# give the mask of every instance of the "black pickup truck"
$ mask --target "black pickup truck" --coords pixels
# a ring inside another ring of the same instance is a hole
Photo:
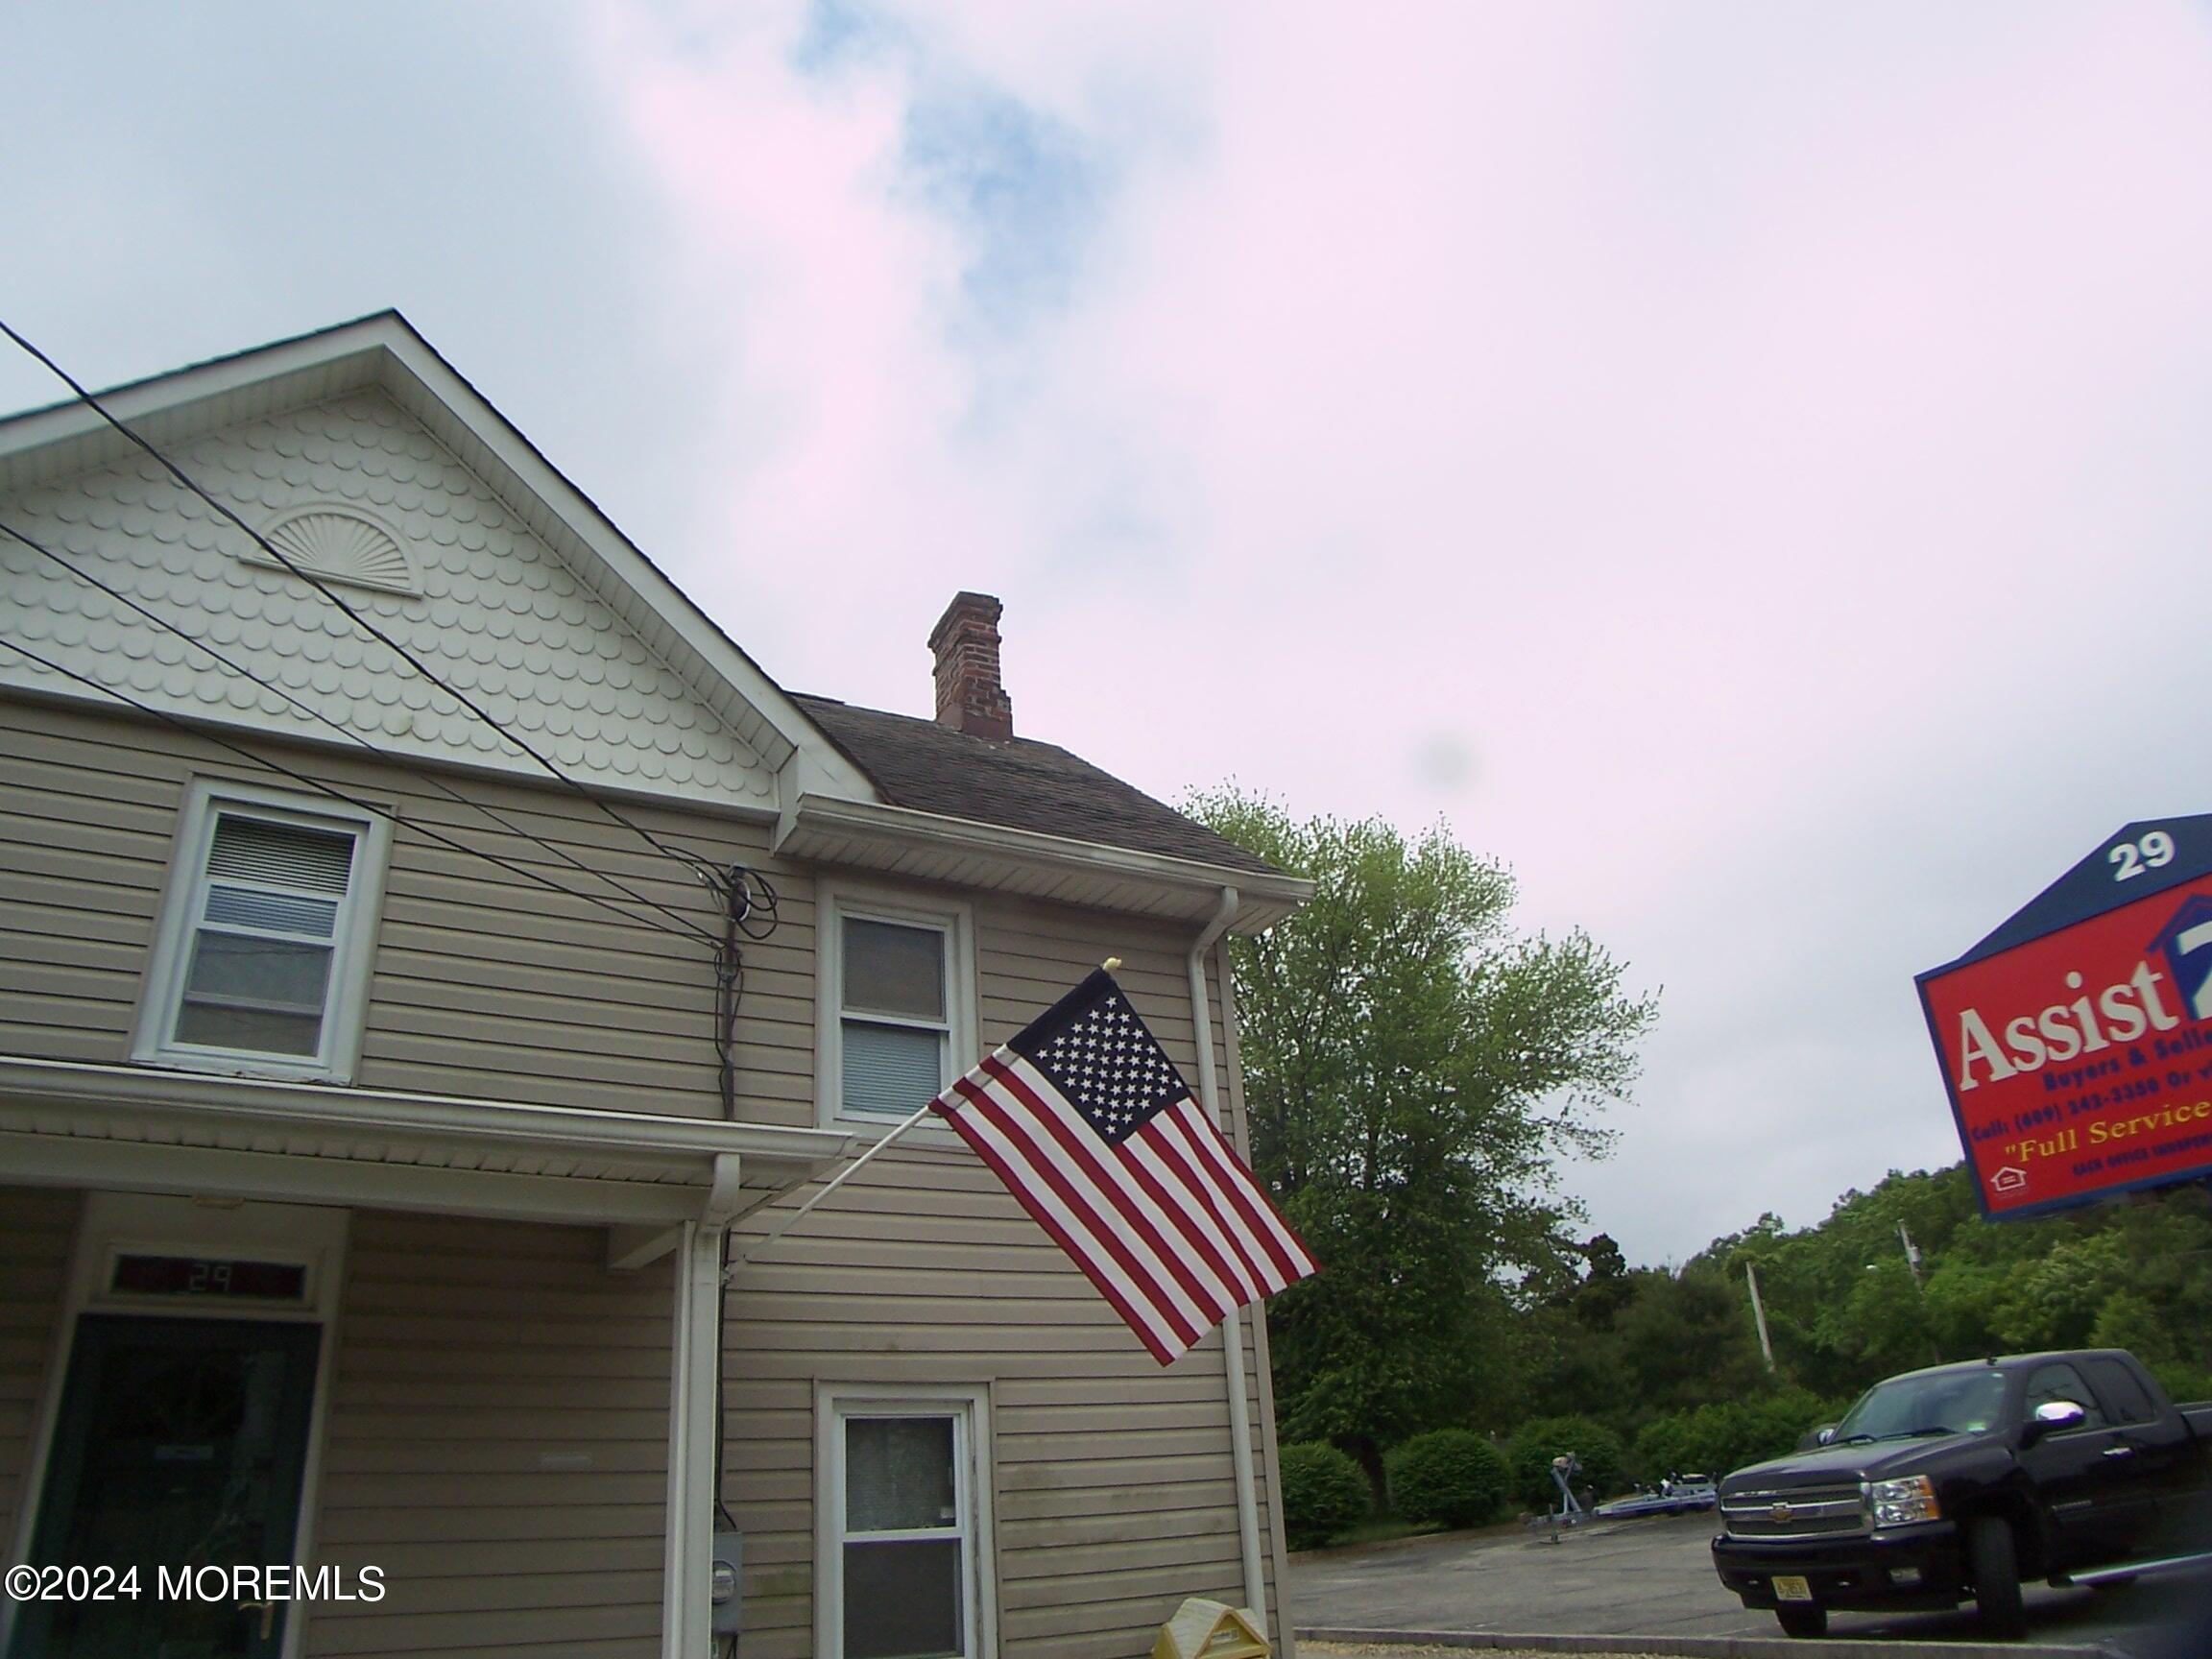
[[[2023,1635],[2022,1578],[2066,1583],[2114,1582],[2202,1556],[2212,1546],[2212,1403],[2176,1407],[2132,1355],[2112,1349],[2011,1356],[1915,1371],[1877,1383],[1806,1451],[1732,1472],[1719,1487],[1722,1532],[1711,1546],[1719,1579],[1750,1608],[1772,1609],[1790,1636],[1823,1635],[1830,1610],[1950,1608],[1971,1597],[1991,1635]]]

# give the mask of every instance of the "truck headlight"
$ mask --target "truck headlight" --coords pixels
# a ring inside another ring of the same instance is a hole
[[[1923,1475],[1904,1479],[1867,1482],[1866,1492],[1874,1522],[1878,1527],[1898,1526],[1939,1519],[1941,1512],[1931,1479]]]

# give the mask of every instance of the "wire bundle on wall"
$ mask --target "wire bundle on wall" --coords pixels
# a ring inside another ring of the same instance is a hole
[[[761,942],[768,938],[780,924],[779,896],[765,876],[741,864],[733,864],[705,878],[721,899],[725,919],[724,935],[715,945],[715,979],[714,1042],[718,1059],[718,1081],[724,1116],[728,1119],[736,1117],[735,1021],[744,986],[745,968],[740,941]]]

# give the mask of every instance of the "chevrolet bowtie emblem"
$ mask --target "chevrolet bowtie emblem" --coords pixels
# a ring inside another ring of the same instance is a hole
[[[1769,1509],[1769,1519],[1776,1524],[1785,1524],[1792,1518],[1793,1512],[1791,1505],[1786,1503],[1777,1503]]]

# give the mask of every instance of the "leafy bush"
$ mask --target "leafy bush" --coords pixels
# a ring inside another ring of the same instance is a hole
[[[1732,1465],[1712,1451],[1718,1426],[1711,1419],[1720,1407],[1705,1407],[1664,1414],[1646,1423],[1635,1434],[1632,1462],[1635,1479],[1651,1483],[1673,1474],[1695,1472],[1711,1473],[1717,1478]]]
[[[1301,1442],[1280,1447],[1279,1461],[1286,1540],[1293,1551],[1321,1547],[1352,1529],[1370,1515],[1370,1490],[1367,1479],[1352,1457],[1325,1442]]]
[[[1400,1520],[1417,1524],[1462,1527],[1479,1525],[1493,1519],[1508,1495],[1509,1476],[1505,1457],[1479,1435],[1466,1430],[1442,1430],[1416,1436],[1392,1451],[1384,1459],[1392,1509]]]
[[[1634,1464],[1639,1478],[1651,1482],[1674,1474],[1700,1472],[1718,1479],[1728,1471],[1791,1452],[1804,1434],[1817,1423],[1835,1421],[1843,1407],[1798,1387],[1750,1400],[1715,1403],[1651,1419],[1636,1435]]]
[[[1527,1420],[1514,1432],[1507,1455],[1514,1497],[1537,1509],[1549,1509],[1558,1503],[1558,1493],[1551,1477],[1551,1459],[1572,1453],[1580,1463],[1580,1472],[1570,1478],[1578,1495],[1585,1486],[1595,1488],[1601,1497],[1621,1489],[1625,1456],[1618,1434],[1587,1417],[1566,1416]]]

